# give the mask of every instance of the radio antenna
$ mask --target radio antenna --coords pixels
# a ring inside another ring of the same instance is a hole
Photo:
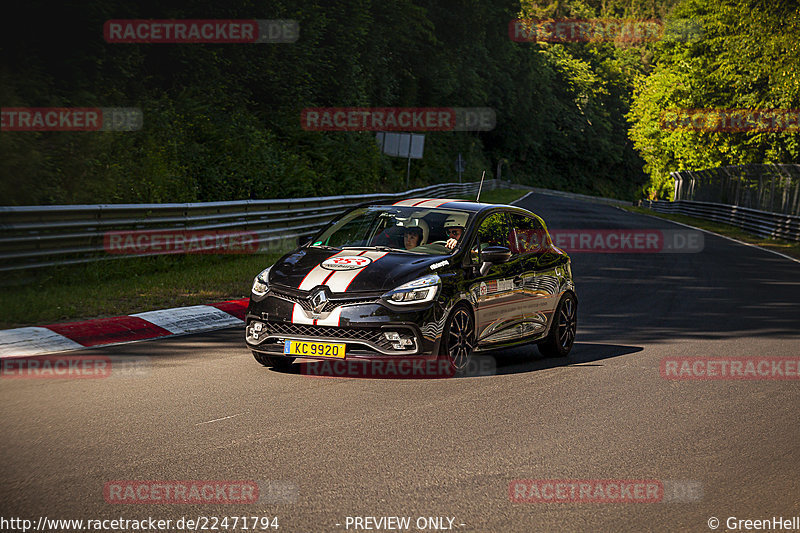
[[[484,170],[482,174],[481,181],[479,186],[479,190],[477,195],[476,202],[479,202],[480,196],[482,189],[482,185],[484,180],[485,174],[486,171]]]

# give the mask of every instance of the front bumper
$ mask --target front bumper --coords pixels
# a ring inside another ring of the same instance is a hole
[[[441,336],[444,313],[435,302],[424,307],[396,309],[388,304],[382,303],[379,295],[350,295],[346,298],[332,299],[321,315],[312,314],[303,294],[271,291],[261,298],[255,299],[252,295],[246,316],[245,341],[251,350],[277,356],[284,355],[285,340],[345,343],[345,359],[362,358],[407,358],[411,357],[430,358],[437,354]]]

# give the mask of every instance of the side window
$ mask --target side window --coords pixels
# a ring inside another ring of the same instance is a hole
[[[523,254],[540,252],[548,246],[547,239],[547,235],[541,223],[537,220],[533,218],[518,214],[511,213],[509,216],[511,227],[509,235],[509,247],[513,254]]]
[[[505,213],[500,212],[492,214],[481,222],[478,230],[476,239],[471,249],[471,258],[473,263],[478,262],[478,250],[482,250],[488,246],[500,246],[509,247],[509,228]]]

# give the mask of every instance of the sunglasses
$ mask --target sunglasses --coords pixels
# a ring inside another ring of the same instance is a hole
[[[460,235],[462,232],[463,231],[459,228],[452,228],[450,229],[449,229],[445,232],[449,235]]]

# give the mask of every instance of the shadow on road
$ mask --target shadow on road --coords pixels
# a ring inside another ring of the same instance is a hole
[[[602,364],[591,364],[610,358],[643,351],[641,347],[588,343],[576,343],[569,357],[563,358],[546,358],[540,355],[532,344],[516,348],[489,352],[474,356],[466,370],[457,374],[450,371],[446,365],[437,361],[422,362],[411,359],[400,361],[362,360],[300,361],[285,369],[269,368],[274,373],[301,375],[308,377],[327,378],[372,379],[438,379],[453,378],[464,379],[531,372],[559,367],[582,366],[602,366]]]
[[[497,362],[497,375],[512,374],[542,370],[560,367],[579,366],[603,366],[599,361],[642,351],[643,347],[607,344],[576,342],[569,356],[564,358],[547,358],[540,355],[533,345],[491,353]]]
[[[744,245],[704,232],[702,251],[694,253],[599,253],[579,252],[570,254],[579,302],[579,339],[585,342],[647,344],[672,342],[678,339],[700,340],[748,337],[775,338],[800,338],[800,264],[753,247]],[[601,229],[654,229],[695,231],[661,219],[628,212],[612,207],[534,193],[518,204],[544,217],[550,229],[590,230]]]

